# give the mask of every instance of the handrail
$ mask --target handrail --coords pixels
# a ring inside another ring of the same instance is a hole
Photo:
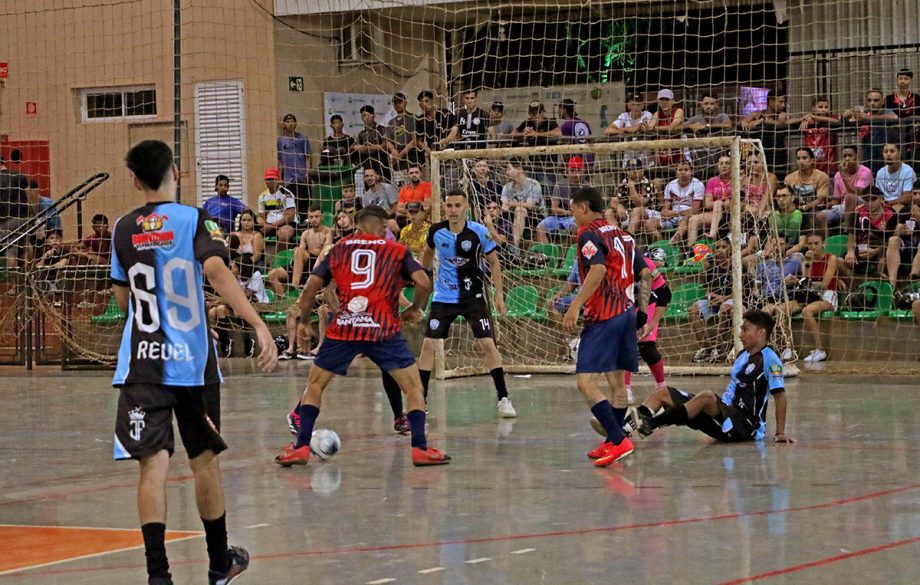
[[[10,248],[15,245],[21,240],[37,231],[53,215],[62,212],[78,202],[84,200],[88,194],[109,179],[110,175],[104,171],[95,174],[79,185],[74,188],[54,202],[52,206],[40,211],[8,234],[0,239],[0,257]]]

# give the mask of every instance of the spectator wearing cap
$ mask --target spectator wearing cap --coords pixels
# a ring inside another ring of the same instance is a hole
[[[528,119],[519,124],[512,134],[512,138],[519,139],[524,146],[545,146],[554,144],[561,135],[561,129],[555,119],[547,119],[545,112],[545,108],[542,102],[536,100],[528,103]],[[529,158],[528,171],[547,193],[551,193],[556,180],[556,157],[551,155],[534,155]]]
[[[504,104],[500,101],[496,101],[492,103],[489,124],[487,131],[487,137],[493,139],[509,138],[514,131],[514,126],[509,122],[503,120],[504,110]]]
[[[515,247],[520,247],[525,229],[539,222],[543,217],[543,194],[540,184],[534,179],[528,177],[521,160],[513,159],[506,164],[506,175],[510,181],[503,186],[501,197],[502,210],[512,217],[512,242]]]
[[[626,101],[627,111],[623,112],[606,129],[605,134],[609,136],[628,136],[631,141],[640,139],[636,134],[645,132],[651,127],[652,115],[646,108],[645,100],[641,94],[631,94]],[[626,151],[624,155],[624,162],[632,160],[639,160],[643,167],[648,166],[648,153],[640,151]]]
[[[733,125],[731,118],[725,113],[720,111],[720,105],[719,98],[712,92],[703,92],[698,105],[699,109],[697,114],[686,121],[683,126],[685,130],[689,131],[700,137],[705,137],[718,132],[732,129]],[[726,148],[705,148],[695,149],[692,154],[694,165],[704,176],[711,174],[715,171],[719,157],[727,152]]]
[[[416,257],[420,257],[422,253],[427,247],[427,240],[430,224],[428,217],[428,212],[419,201],[411,201],[405,205],[405,209],[408,216],[408,223],[400,230],[398,242],[405,244]]]
[[[353,158],[354,146],[356,142],[354,138],[344,132],[344,121],[341,115],[337,114],[333,114],[329,121],[331,132],[323,141],[321,156],[321,164],[340,166],[352,163]]]
[[[478,93],[473,88],[462,93],[463,106],[456,114],[446,137],[441,140],[441,147],[443,148],[449,145],[456,149],[484,148],[490,118],[486,112],[477,106]]]
[[[398,154],[393,144],[388,138],[387,129],[376,123],[375,108],[371,105],[365,105],[360,108],[360,114],[365,127],[358,134],[356,143],[352,146],[352,150],[356,157],[357,164],[365,169],[372,168],[387,180],[391,179],[390,157]]]
[[[645,175],[644,166],[641,160],[637,158],[630,158],[625,161],[626,172],[618,187],[616,200],[610,202],[609,207],[616,210],[615,216],[617,223],[625,229],[630,229],[634,226],[641,225],[648,215],[647,211],[650,206],[657,206],[656,188],[653,182]]]
[[[287,188],[294,194],[298,212],[305,215],[309,205],[310,194],[308,174],[310,169],[311,148],[309,140],[303,135],[296,132],[297,124],[296,116],[290,112],[283,116],[281,127],[281,133],[276,142],[278,168],[280,169],[282,179]]]
[[[671,134],[681,129],[684,121],[684,112],[682,108],[674,104],[674,94],[670,89],[664,88],[657,93],[657,107],[650,124],[650,130],[658,134],[663,134],[665,138],[671,138]],[[665,169],[672,168],[685,159],[680,149],[659,150],[657,161],[657,165]]]
[[[202,207],[220,226],[225,235],[233,231],[235,218],[246,208],[239,198],[230,195],[230,180],[228,176],[224,175],[217,175],[215,179],[215,186],[214,190],[216,195],[205,201]]]
[[[396,114],[387,122],[388,137],[393,146],[394,153],[390,157],[391,166],[400,173],[407,170],[411,164],[422,164],[424,160],[424,153],[418,150],[415,138],[416,127],[415,116],[407,111],[407,99],[404,93],[398,92],[393,95],[392,104]]]
[[[297,222],[296,203],[293,193],[282,185],[281,173],[277,167],[270,167],[265,170],[263,177],[267,188],[259,195],[257,203],[257,223],[265,237],[276,237],[280,248],[285,248],[293,238]]]
[[[423,181],[421,175],[421,169],[419,165],[413,164],[408,169],[408,182],[400,190],[398,196],[398,200],[395,212],[397,223],[402,227],[406,225],[410,218],[408,214],[407,205],[412,202],[421,204],[426,212],[430,210],[432,199],[432,184],[428,181]]]
[[[576,227],[572,214],[570,202],[572,195],[580,188],[590,183],[590,179],[586,172],[587,166],[583,158],[579,156],[569,157],[566,167],[566,178],[561,180],[554,186],[549,214],[536,227],[538,242],[549,243],[549,234],[571,233]]]
[[[916,148],[918,140],[918,135],[914,128],[915,124],[914,118],[920,115],[920,102],[910,88],[913,76],[912,70],[908,68],[901,68],[896,75],[897,90],[885,97],[885,107],[895,112],[901,122],[898,126],[898,134],[896,138],[902,147],[902,158],[912,164],[918,162]]]
[[[557,107],[559,119],[563,120],[559,130],[562,136],[567,138],[570,143],[586,144],[593,133],[590,124],[577,116],[576,107],[576,102],[570,98],[566,98],[559,103]],[[594,157],[593,153],[586,153],[582,158],[586,166],[589,168],[593,165]]]

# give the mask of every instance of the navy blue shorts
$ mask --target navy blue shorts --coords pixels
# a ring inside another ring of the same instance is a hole
[[[638,343],[636,331],[636,312],[630,309],[613,318],[586,326],[581,334],[576,365],[576,373],[603,373],[619,370],[636,372],[638,368]]]
[[[338,375],[344,376],[353,360],[358,354],[363,354],[370,359],[383,371],[388,372],[392,370],[405,368],[417,363],[414,356],[400,332],[395,335],[382,341],[345,341],[326,338],[321,345],[314,362],[319,367]]]

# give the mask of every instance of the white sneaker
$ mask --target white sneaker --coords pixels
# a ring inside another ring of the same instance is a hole
[[[787,362],[793,361],[794,357],[794,353],[793,353],[792,349],[787,347],[783,351],[781,355],[781,359],[784,363]]]
[[[717,363],[722,360],[722,356],[717,348],[713,348],[707,360],[711,363]]]
[[[509,398],[505,397],[498,401],[497,407],[500,418],[516,418],[516,412]]]
[[[626,387],[627,400],[628,406],[632,407],[636,405],[635,395],[634,394],[630,387]]]
[[[710,349],[706,348],[701,348],[696,351],[693,355],[691,359],[692,362],[697,363],[703,362],[707,360],[710,353]]]
[[[813,363],[825,361],[827,358],[827,353],[820,349],[815,349],[810,352],[804,359],[803,361],[809,363]]]

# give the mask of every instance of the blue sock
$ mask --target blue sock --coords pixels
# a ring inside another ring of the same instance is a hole
[[[627,410],[627,408],[618,408],[612,407],[612,410],[620,428],[624,427]]]
[[[426,416],[424,411],[420,410],[411,410],[407,415],[411,433],[411,446],[426,450],[427,448],[427,441],[425,433],[425,424]]]
[[[294,444],[296,448],[309,445],[315,423],[320,411],[320,408],[310,405],[301,405],[299,410],[300,416],[300,426],[297,438]]]
[[[591,410],[594,415],[600,422],[607,433],[606,441],[611,442],[617,445],[623,440],[624,436],[622,429],[622,424],[618,423],[615,413],[608,400],[605,399],[592,406]]]

